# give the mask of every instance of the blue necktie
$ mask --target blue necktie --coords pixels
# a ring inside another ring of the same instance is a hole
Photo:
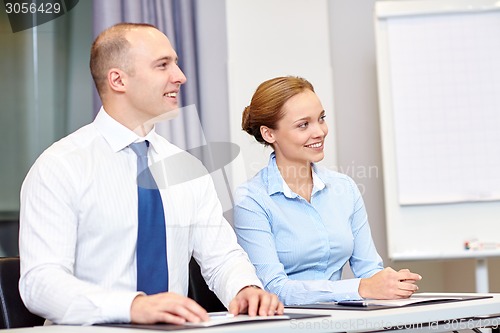
[[[168,269],[166,253],[166,235],[164,211],[161,196],[154,179],[148,166],[148,160],[147,153],[149,145],[148,141],[136,143],[130,145],[130,147],[137,155],[137,174],[138,196],[138,229],[137,248],[136,252],[137,256],[137,290],[142,291],[149,295],[158,293],[168,291]]]

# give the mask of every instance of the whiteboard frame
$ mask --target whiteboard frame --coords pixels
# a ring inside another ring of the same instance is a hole
[[[376,20],[386,19],[391,17],[406,16],[430,15],[450,13],[475,12],[488,11],[494,11],[500,9],[500,1],[496,0],[423,0],[401,1],[377,1],[375,5],[375,12]]]
[[[433,260],[474,258],[478,259],[500,256],[500,250],[482,251],[465,250],[463,242],[475,238],[484,241],[491,241],[500,231],[500,201],[468,203],[438,204],[403,206],[399,205],[396,160],[395,131],[392,104],[393,99],[390,74],[389,51],[388,20],[395,17],[410,16],[500,11],[500,0],[424,0],[396,1],[376,1],[375,6],[375,28],[380,118],[385,198],[387,240],[389,258],[396,261],[403,260]]]

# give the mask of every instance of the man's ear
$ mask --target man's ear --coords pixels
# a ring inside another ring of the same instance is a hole
[[[111,68],[108,72],[107,78],[108,84],[110,88],[112,91],[121,92],[125,91],[125,85],[126,73],[121,70],[116,68]]]
[[[262,137],[265,141],[271,145],[275,142],[274,130],[266,126],[261,126],[260,128],[260,132]]]

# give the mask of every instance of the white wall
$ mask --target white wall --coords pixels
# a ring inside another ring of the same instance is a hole
[[[335,155],[333,95],[327,4],[325,0],[308,1],[298,0],[226,0],[228,75],[228,92],[230,116],[229,125],[231,141],[241,146],[243,167],[234,169],[233,182],[237,184],[251,177],[267,163],[270,150],[266,149],[252,137],[241,130],[241,115],[244,108],[248,105],[255,90],[261,82],[277,76],[294,75],[304,77],[312,83],[327,113],[327,123],[332,130],[327,138],[324,165],[335,168]]]

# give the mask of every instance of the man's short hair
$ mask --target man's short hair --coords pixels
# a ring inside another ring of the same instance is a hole
[[[90,58],[90,70],[98,92],[102,101],[106,88],[106,84],[108,71],[112,68],[120,68],[128,74],[133,75],[132,59],[130,59],[129,52],[131,44],[126,37],[126,33],[134,29],[145,28],[151,28],[158,29],[154,26],[149,24],[139,23],[119,23],[112,26],[100,33],[92,44]]]

